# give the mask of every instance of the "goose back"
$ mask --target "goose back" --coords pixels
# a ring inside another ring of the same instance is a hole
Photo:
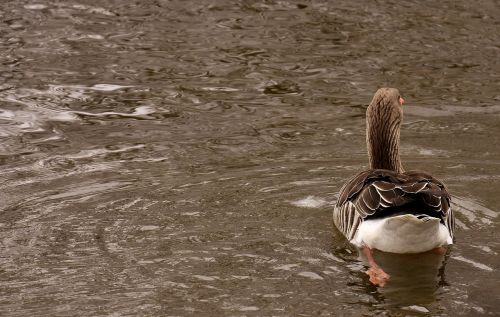
[[[439,219],[448,229],[452,238],[454,231],[454,219],[450,205],[450,197],[444,184],[427,173],[418,171],[409,171],[402,173],[381,169],[371,169],[358,174],[346,183],[341,190],[334,212],[334,222],[337,227],[349,240],[353,239],[361,222],[367,219],[389,216],[404,213],[424,214]]]

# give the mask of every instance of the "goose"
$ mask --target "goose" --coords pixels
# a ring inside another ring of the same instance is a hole
[[[443,253],[446,245],[453,244],[455,221],[450,204],[451,198],[444,184],[424,171],[404,171],[399,154],[400,129],[403,118],[403,108],[404,100],[396,88],[380,88],[375,94],[366,112],[366,139],[370,168],[359,173],[346,182],[340,191],[338,199],[333,211],[333,223],[348,241],[360,249],[367,258],[369,266],[367,273],[373,285],[384,286],[390,276],[373,259],[373,249],[393,253],[420,253],[433,250],[438,253]]]

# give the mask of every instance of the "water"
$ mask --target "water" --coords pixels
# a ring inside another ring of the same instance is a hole
[[[21,1],[0,3],[0,188],[0,315],[5,316],[363,316],[491,316],[499,313],[499,231],[500,125],[499,4],[495,1],[397,1],[159,1]],[[406,100],[401,153],[405,168],[427,170],[446,183],[452,194],[458,225],[456,245],[445,255],[398,256],[379,253],[375,256],[393,278],[383,289],[368,284],[365,263],[332,226],[331,213],[339,188],[348,177],[367,166],[364,138],[364,111],[373,94],[380,85],[398,87]]]

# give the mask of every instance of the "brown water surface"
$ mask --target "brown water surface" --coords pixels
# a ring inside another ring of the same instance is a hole
[[[498,1],[327,1],[223,0],[179,1],[18,0],[0,2],[0,316],[498,316],[500,309],[499,259],[500,205],[500,6]],[[383,289],[369,284],[364,262],[332,226],[331,214],[338,190],[346,179],[367,166],[364,133],[364,112],[375,90],[382,86],[398,87],[406,100],[401,152],[406,169],[428,170],[448,185],[457,217],[456,243],[445,256],[375,254],[393,278]]]

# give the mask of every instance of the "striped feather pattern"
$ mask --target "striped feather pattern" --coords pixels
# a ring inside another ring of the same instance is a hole
[[[453,237],[455,224],[453,214],[450,205],[450,197],[443,183],[426,173],[417,171],[411,171],[400,173],[394,171],[379,169],[372,169],[360,173],[347,182],[341,190],[338,201],[334,210],[334,222],[337,227],[349,240],[353,239],[360,224],[364,219],[387,216],[400,212],[410,212],[414,209],[420,213],[424,212],[429,215],[441,219],[441,221],[449,230],[451,237]]]

